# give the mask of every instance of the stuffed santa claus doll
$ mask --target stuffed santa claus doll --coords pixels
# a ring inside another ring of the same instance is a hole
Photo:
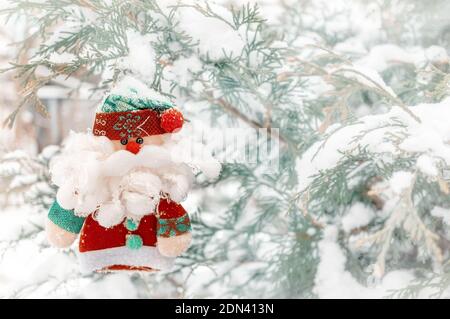
[[[184,200],[197,172],[201,171],[210,179],[216,178],[220,171],[220,163],[202,151],[200,158],[193,154],[186,155],[186,148],[192,152],[196,147],[185,147],[186,137],[180,133],[184,123],[184,117],[167,98],[148,88],[142,82],[126,76],[105,98],[97,110],[92,131],[87,133],[71,133],[65,143],[61,154],[52,161],[50,168],[53,183],[58,187],[56,199],[49,212],[46,227],[49,242],[58,247],[69,247],[79,235],[79,259],[82,272],[127,270],[138,271],[156,271],[169,268],[174,263],[174,258],[186,251],[191,241],[191,226],[188,214],[180,203]]]

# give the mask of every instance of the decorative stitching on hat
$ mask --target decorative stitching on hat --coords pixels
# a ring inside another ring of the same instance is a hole
[[[113,125],[113,129],[119,132],[120,137],[125,138],[130,138],[133,136],[140,136],[140,133],[138,129],[137,131],[138,124],[140,123],[141,117],[140,115],[135,115],[131,113],[130,113],[123,115],[119,116],[118,121]]]
[[[93,134],[97,136],[105,136],[112,140],[119,140],[123,138],[128,138],[128,139],[153,135],[157,135],[166,133],[164,129],[160,125],[161,122],[159,113],[153,110],[147,109],[145,110],[131,112],[127,111],[123,112],[107,113],[97,113],[94,123]]]

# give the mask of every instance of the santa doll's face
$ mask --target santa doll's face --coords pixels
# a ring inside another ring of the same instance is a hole
[[[153,136],[148,136],[129,139],[116,140],[112,140],[113,145],[115,151],[123,150],[127,150],[135,154],[136,154],[141,150],[143,146],[148,145],[162,145],[164,142],[163,135],[151,135]]]

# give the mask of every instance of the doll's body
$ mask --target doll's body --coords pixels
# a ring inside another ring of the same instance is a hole
[[[123,270],[146,271],[156,271],[170,268],[175,258],[188,248],[191,238],[189,217],[181,205],[166,199],[161,199],[159,205],[159,214],[153,212],[142,217],[139,222],[127,218],[121,223],[109,228],[102,227],[94,218],[94,213],[85,218],[75,216],[72,211],[63,210],[56,201],[50,211],[47,223],[47,233],[50,242],[60,248],[70,246],[80,232],[79,249],[79,259],[82,272],[99,271],[116,271]]]
[[[172,104],[148,89],[138,81],[128,79],[104,100],[96,115],[92,134],[72,133],[66,142],[62,153],[51,166],[52,181],[59,187],[56,200],[50,210],[47,222],[48,239],[53,245],[61,248],[70,246],[80,233],[79,246],[79,257],[82,271],[117,271],[121,270],[144,271],[155,271],[170,268],[175,258],[186,251],[191,241],[191,228],[189,216],[180,203],[186,196],[194,177],[191,163],[180,160],[181,141],[171,137],[183,126],[183,116]],[[212,179],[220,173],[220,164],[211,157],[207,164],[195,159],[196,166]]]

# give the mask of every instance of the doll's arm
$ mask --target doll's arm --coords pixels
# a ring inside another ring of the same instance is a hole
[[[168,257],[175,257],[180,255],[188,249],[192,238],[190,219],[187,213],[181,205],[174,202],[170,202],[166,205],[164,205],[164,209],[160,210],[157,225],[157,246],[161,254]]]
[[[70,246],[75,240],[83,225],[85,218],[76,216],[72,210],[67,210],[63,208],[55,201],[50,209],[47,220],[46,225],[46,229],[47,237],[50,243],[54,246],[60,248],[64,248]]]

